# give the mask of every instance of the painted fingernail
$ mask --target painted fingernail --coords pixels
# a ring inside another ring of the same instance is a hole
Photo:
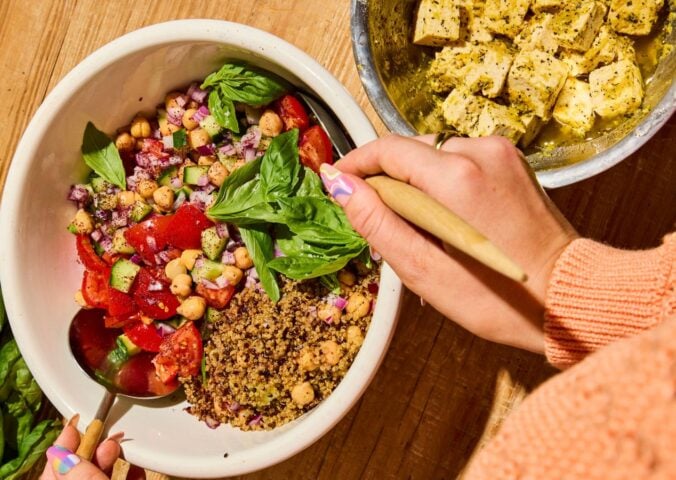
[[[71,451],[58,445],[53,445],[47,449],[46,454],[49,463],[51,463],[55,471],[62,475],[66,474],[73,468],[80,463],[81,459]]]
[[[107,439],[106,437],[106,441],[110,440],[115,442],[119,444],[122,440],[124,437],[124,432],[117,432],[117,433],[110,435]]]
[[[344,206],[347,201],[354,191],[354,185],[352,181],[339,170],[331,165],[325,163],[320,166],[320,176],[328,192],[340,205]]]

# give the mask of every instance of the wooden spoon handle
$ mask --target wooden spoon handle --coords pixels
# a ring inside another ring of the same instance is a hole
[[[88,426],[81,440],[78,448],[76,454],[80,457],[87,460],[91,460],[101,437],[103,431],[104,425],[102,421],[98,419],[94,419]]]
[[[527,281],[527,276],[523,270],[503,252],[483,235],[470,225],[447,208],[428,195],[409,184],[384,176],[380,175],[367,178],[366,182],[375,189],[385,204],[405,219],[496,271],[516,281],[523,282]]]

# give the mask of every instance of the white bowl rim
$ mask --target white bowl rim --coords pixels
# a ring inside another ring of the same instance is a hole
[[[293,45],[270,33],[242,24],[222,20],[192,19],[164,22],[135,30],[113,40],[89,55],[61,79],[39,107],[26,128],[13,156],[2,197],[4,208],[0,209],[0,236],[9,241],[0,252],[0,277],[11,327],[30,370],[46,395],[64,416],[76,414],[61,402],[52,380],[42,375],[38,365],[32,363],[28,333],[17,319],[20,306],[15,304],[19,287],[14,281],[21,267],[12,256],[16,229],[19,224],[17,204],[29,174],[30,160],[36,154],[37,142],[62,106],[100,70],[133,53],[147,48],[183,42],[208,42],[225,44],[260,53],[270,51],[278,55],[272,61],[285,67],[300,79],[312,87],[321,98],[341,95],[343,117],[355,118],[360,130],[354,138],[358,145],[376,138],[375,130],[359,106],[342,84],[313,58]],[[402,290],[401,282],[388,265],[384,264],[381,273],[381,281],[387,279],[388,291],[395,302],[377,302],[375,315],[392,320],[376,326],[373,322],[367,336],[372,336],[371,349],[367,352],[362,349],[345,377],[331,395],[312,411],[315,415],[276,437],[251,449],[248,456],[235,463],[224,462],[222,458],[196,462],[175,459],[160,452],[127,444],[125,448],[125,458],[146,468],[179,476],[209,478],[245,474],[279,463],[311,445],[338,423],[361,396],[371,381],[384,357],[395,327]],[[369,375],[355,371],[363,368]],[[331,415],[331,408],[341,413]],[[257,45],[251,46],[253,36]]]

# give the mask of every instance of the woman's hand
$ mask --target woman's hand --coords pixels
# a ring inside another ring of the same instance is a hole
[[[105,480],[109,478],[106,473],[112,471],[113,466],[121,452],[119,442],[121,434],[110,437],[101,443],[97,448],[94,456],[93,463],[79,458],[75,453],[80,443],[80,435],[73,424],[77,424],[77,415],[64,429],[56,440],[54,445],[47,450],[47,463],[40,479],[45,480],[57,480],[61,479],[74,480]]]
[[[563,250],[577,235],[542,191],[519,151],[508,140],[498,137],[477,139],[451,138],[438,150],[432,146],[433,136],[410,138],[391,136],[370,143],[352,152],[336,164],[337,170],[327,165],[322,165],[322,178],[331,194],[343,207],[354,228],[382,255],[408,287],[448,317],[483,338],[540,353],[544,350],[542,327],[546,289],[555,261]],[[413,227],[384,205],[376,193],[360,177],[383,173],[406,182],[435,198],[484,234],[522,267],[530,277],[526,284],[517,284]]]

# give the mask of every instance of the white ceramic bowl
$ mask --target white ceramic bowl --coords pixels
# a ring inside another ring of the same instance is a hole
[[[305,53],[275,36],[243,25],[213,20],[186,20],[154,25],[122,36],[90,55],[61,80],[39,108],[20,141],[9,172],[0,209],[0,277],[12,328],[29,367],[47,396],[65,417],[81,412],[83,426],[92,419],[104,391],[81,371],[67,349],[67,327],[77,308],[72,293],[79,288],[82,270],[76,261],[73,237],[65,229],[75,209],[66,199],[69,185],[83,180],[85,170],[79,151],[83,129],[89,119],[104,131],[111,132],[128,121],[137,111],[152,111],[168,91],[208,75],[227,59],[239,59],[270,70],[324,98],[359,145],[376,138],[370,122],[349,94],[333,76]],[[119,398],[109,420],[109,431],[125,431],[124,454],[131,463],[172,475],[205,478],[243,474],[275,464],[308,447],[335,425],[357,401],[375,374],[392,336],[400,299],[401,283],[389,267],[384,266],[373,320],[362,347],[348,373],[330,397],[300,419],[270,432],[243,432],[224,425],[213,431],[182,410],[186,405],[174,399],[161,403],[135,403]]]

